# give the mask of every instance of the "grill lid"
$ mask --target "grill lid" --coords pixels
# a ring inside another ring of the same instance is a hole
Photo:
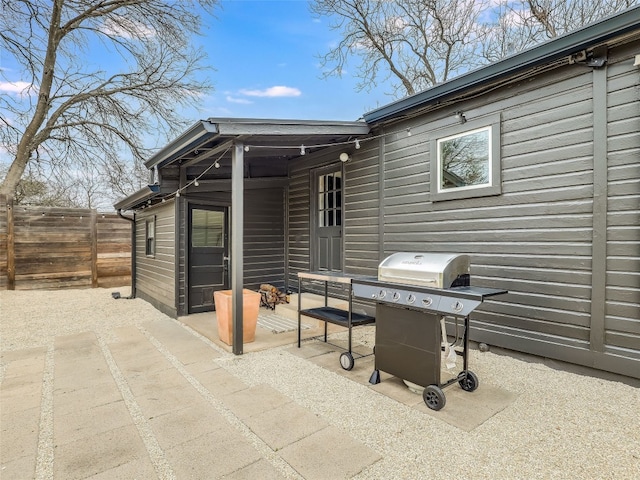
[[[422,253],[400,252],[391,255],[381,262],[378,269],[378,280],[388,282],[440,288],[449,288],[460,275],[469,275],[470,266],[469,255],[445,253]]]

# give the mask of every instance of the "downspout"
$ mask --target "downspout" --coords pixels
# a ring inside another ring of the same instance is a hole
[[[136,275],[136,232],[135,217],[135,213],[133,213],[133,218],[125,216],[121,213],[121,209],[117,209],[117,213],[119,217],[131,222],[131,291],[130,296],[125,298],[132,299],[136,298],[136,289],[135,285]]]

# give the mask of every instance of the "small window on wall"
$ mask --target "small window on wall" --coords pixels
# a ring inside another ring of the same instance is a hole
[[[155,256],[155,249],[156,245],[155,238],[155,231],[156,221],[155,216],[146,219],[146,231],[145,235],[146,239],[145,250],[145,254],[148,256]]]
[[[501,194],[500,153],[500,123],[499,115],[488,119],[482,119],[453,127],[440,132],[438,137],[432,139],[430,155],[431,197],[432,201],[468,198]]]

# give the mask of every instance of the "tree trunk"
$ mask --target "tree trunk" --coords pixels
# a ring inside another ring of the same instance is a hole
[[[47,49],[43,65],[37,104],[34,114],[19,143],[15,159],[11,165],[4,180],[0,186],[0,193],[14,199],[16,188],[24,172],[32,154],[36,149],[40,142],[33,141],[46,118],[50,107],[49,101],[56,63],[58,45],[61,37],[60,24],[63,1],[59,0],[54,0],[52,9],[52,13],[48,36]]]

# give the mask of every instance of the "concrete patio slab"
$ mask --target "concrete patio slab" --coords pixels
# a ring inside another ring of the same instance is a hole
[[[213,431],[219,429],[219,425],[226,423],[224,419],[208,405],[202,403],[194,406],[190,406],[155,417],[149,419],[149,423],[158,442],[161,448],[165,449],[169,449],[181,444],[195,439]]]
[[[454,384],[444,389],[446,400],[446,407],[438,412],[429,409],[422,401],[415,405],[417,409],[440,420],[467,432],[473,430],[513,403],[517,399],[518,395],[493,385],[481,385],[474,392],[467,392],[461,389],[458,385]]]
[[[166,456],[171,465],[178,479],[186,478],[201,479],[213,479],[222,477],[241,469],[259,460],[261,456],[253,446],[235,430],[228,426],[220,425],[218,429],[195,439],[183,443],[166,451]]]
[[[276,451],[330,425],[318,416],[312,413],[308,410],[292,402],[289,402],[276,408],[257,414],[245,419],[245,423],[270,447]]]
[[[37,452],[40,414],[40,408],[38,407],[20,411],[9,412],[5,412],[3,403],[0,409],[0,450],[3,463],[6,461],[13,461],[25,457],[34,458]]]
[[[132,420],[124,401],[121,399],[114,402],[87,409],[82,409],[65,414],[56,412],[54,424],[54,436],[59,444],[64,444],[124,426],[131,425]]]
[[[299,441],[285,447],[281,451],[281,456],[299,472],[307,480],[330,480],[350,478],[381,459],[380,455],[365,445],[333,426],[329,426],[306,437]]]
[[[263,480],[283,480],[287,478],[283,475],[264,459],[261,459],[253,463],[234,472],[224,476],[221,480],[254,480],[258,479]]]
[[[193,372],[187,368],[187,370],[195,377],[198,382],[212,394],[219,398],[248,388],[248,385],[235,376],[220,367],[202,372],[198,371]]]
[[[69,389],[58,389],[53,392],[53,401],[56,414],[60,415],[64,415],[113,403],[122,400],[121,394],[113,380],[105,381],[94,383],[88,378],[83,388]]]
[[[13,413],[31,409],[40,406],[42,393],[42,371],[38,374],[32,375],[15,375],[4,380],[0,387],[0,403],[4,414]]]
[[[369,380],[375,366],[375,357],[372,355],[361,358],[355,358],[354,368],[349,371],[343,370],[339,363],[339,355],[340,349],[333,345],[321,341],[305,343],[302,349],[292,347],[287,350],[296,355],[301,350],[309,349],[312,353],[305,357],[317,365],[351,380],[369,387],[378,392],[406,405],[417,409],[442,421],[466,431],[470,431],[483,423],[513,402],[518,396],[508,391],[491,385],[482,384],[475,392],[464,392],[456,383],[444,389],[446,400],[446,409],[437,412],[428,408],[424,403],[422,395],[412,392],[401,380],[384,372],[380,372],[382,382],[376,385],[370,385]],[[451,374],[443,371],[442,381],[450,378]],[[367,351],[361,345],[359,351]],[[340,341],[331,343],[340,346]]]
[[[262,413],[271,411],[292,401],[291,399],[271,387],[264,385],[258,385],[232,393],[224,397],[225,404],[241,419],[245,419]]]
[[[147,458],[139,458],[100,473],[87,477],[87,480],[119,480],[148,479],[159,478],[156,474],[152,462]]]
[[[83,438],[73,442],[58,444],[55,450],[54,477],[62,479],[83,479],[101,472],[112,469],[121,465],[147,456],[147,452],[135,426],[128,425]]]

